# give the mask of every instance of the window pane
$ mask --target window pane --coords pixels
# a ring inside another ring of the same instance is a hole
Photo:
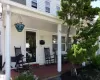
[[[45,1],[45,11],[49,13],[50,13],[50,2],[49,1]]]
[[[49,13],[50,13],[50,8],[49,7],[45,7],[46,10],[45,11]]]
[[[35,8],[37,8],[37,2],[32,1],[31,6]]]
[[[65,51],[65,44],[62,44],[62,51]]]
[[[68,44],[68,49],[72,48],[71,47],[71,43]]]
[[[37,0],[31,0],[36,3],[37,3]]]
[[[45,1],[45,7],[49,7],[50,9],[50,2],[49,1]]]
[[[65,37],[62,37],[62,43],[65,43]]]
[[[53,51],[57,51],[57,44],[54,44],[52,45]]]
[[[69,43],[71,43],[71,37],[69,37],[68,40]]]
[[[61,10],[60,9],[60,7],[58,6],[56,6],[57,11]]]
[[[57,43],[57,36],[55,35],[52,36],[52,40],[53,42],[51,43],[55,43],[53,44]]]

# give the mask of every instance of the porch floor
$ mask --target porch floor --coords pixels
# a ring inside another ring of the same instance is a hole
[[[32,72],[40,78],[40,80],[45,80],[46,78],[53,77],[58,75],[57,68],[57,64],[53,65],[51,65],[45,66],[45,65],[37,67],[34,68],[33,66]],[[71,69],[71,64],[69,63],[64,63],[62,66],[62,73],[63,73]],[[14,79],[18,74],[19,76],[19,73],[14,71],[15,70],[11,70],[11,75],[13,80],[14,80]],[[76,65],[76,67],[77,67],[77,66]]]

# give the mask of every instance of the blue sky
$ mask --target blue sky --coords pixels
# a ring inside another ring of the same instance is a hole
[[[90,4],[94,7],[100,7],[100,0],[98,1],[94,1]]]

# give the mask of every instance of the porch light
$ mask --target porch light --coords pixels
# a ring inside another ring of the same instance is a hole
[[[18,32],[22,32],[23,28],[24,30],[25,25],[21,22],[17,23],[16,22],[15,26]]]

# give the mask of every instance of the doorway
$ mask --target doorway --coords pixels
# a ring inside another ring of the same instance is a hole
[[[29,62],[36,62],[36,32],[26,31],[26,61]]]

